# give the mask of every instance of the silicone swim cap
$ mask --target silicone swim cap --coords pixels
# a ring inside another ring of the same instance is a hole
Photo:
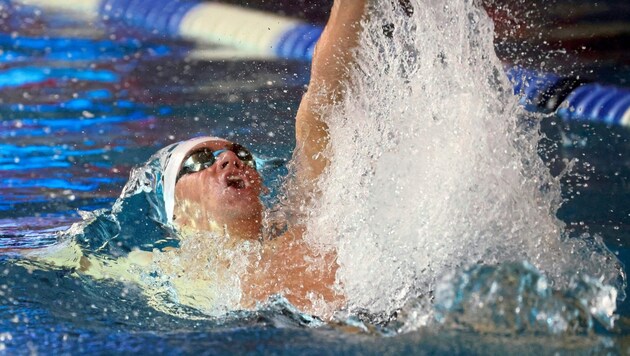
[[[172,225],[173,219],[175,192],[175,186],[178,175],[181,169],[182,165],[188,154],[196,149],[203,147],[206,142],[213,141],[222,141],[227,143],[231,142],[224,139],[216,137],[200,137],[173,144],[166,147],[158,152],[163,154],[160,157],[160,164],[162,168],[162,192],[167,223]]]

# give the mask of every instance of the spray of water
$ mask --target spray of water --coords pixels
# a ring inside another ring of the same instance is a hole
[[[555,215],[561,201],[559,182],[549,174],[538,153],[538,119],[525,115],[494,52],[492,21],[469,0],[409,0],[414,13],[400,8],[397,1],[375,1],[365,25],[344,101],[332,108],[328,121],[331,145],[326,153],[331,162],[317,189],[318,196],[289,217],[290,223],[306,214],[307,240],[315,247],[337,250],[337,280],[347,299],[350,321],[357,310],[388,316],[403,306],[397,321],[406,324],[397,330],[409,330],[435,319],[444,324],[469,325],[475,330],[590,331],[592,318],[610,328],[618,292],[623,298],[623,273],[616,259],[595,236],[570,236]],[[122,269],[125,279],[139,283],[153,308],[190,319],[221,315],[243,306],[242,276],[253,259],[260,259],[260,247],[245,243],[235,245],[214,235],[164,236],[164,211],[158,153],[144,166],[136,169],[112,211],[89,214],[85,223],[67,232],[95,258],[131,256],[137,247],[154,248],[152,260],[135,269]],[[314,302],[315,315],[327,315],[331,306]],[[147,210],[155,223],[138,224],[138,213],[144,218]],[[288,305],[286,300],[277,299],[263,308]],[[280,208],[296,208],[291,204],[280,204]],[[479,309],[480,299],[489,307]]]
[[[359,308],[378,313],[391,313],[412,297],[432,294],[438,280],[453,270],[480,263],[491,265],[508,261],[528,261],[548,276],[551,284],[559,288],[567,287],[573,274],[590,274],[610,283],[619,275],[607,251],[586,246],[598,244],[592,239],[569,238],[555,213],[561,201],[558,181],[551,176],[537,153],[539,137],[537,119],[526,116],[519,107],[503,68],[494,51],[492,21],[471,0],[410,0],[415,12],[408,17],[394,2],[380,1],[374,5],[363,31],[358,57],[344,101],[335,107],[329,122],[331,141],[328,153],[332,162],[320,185],[321,196],[307,218],[309,237],[314,243],[338,249],[338,280],[347,295],[350,309]],[[384,35],[383,24],[394,24],[391,38]]]

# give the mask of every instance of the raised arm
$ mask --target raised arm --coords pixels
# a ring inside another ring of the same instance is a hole
[[[311,184],[323,171],[329,161],[321,154],[328,144],[329,139],[326,118],[329,114],[331,105],[341,100],[344,94],[344,85],[348,78],[348,70],[352,66],[354,52],[361,29],[360,22],[365,12],[367,0],[335,0],[329,19],[324,31],[317,44],[312,62],[310,84],[300,103],[296,119],[296,138],[297,144],[294,158],[297,164],[297,177],[302,184]]]

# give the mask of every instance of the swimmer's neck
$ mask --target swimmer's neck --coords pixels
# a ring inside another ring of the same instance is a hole
[[[232,240],[237,241],[254,240],[260,240],[262,236],[262,221],[261,217],[253,217],[246,219],[238,219],[228,224],[210,220],[205,223],[199,223],[199,221],[189,220],[182,219],[176,226],[177,230],[181,233],[185,235],[190,233],[207,232],[223,237],[228,237]]]
[[[262,218],[253,218],[230,224],[224,224],[221,230],[221,233],[228,236],[232,239],[239,240],[260,240],[262,236]]]

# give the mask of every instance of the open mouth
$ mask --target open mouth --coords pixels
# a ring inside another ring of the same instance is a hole
[[[227,184],[227,187],[238,189],[242,189],[246,187],[245,181],[239,176],[233,175],[229,175],[226,180]]]

